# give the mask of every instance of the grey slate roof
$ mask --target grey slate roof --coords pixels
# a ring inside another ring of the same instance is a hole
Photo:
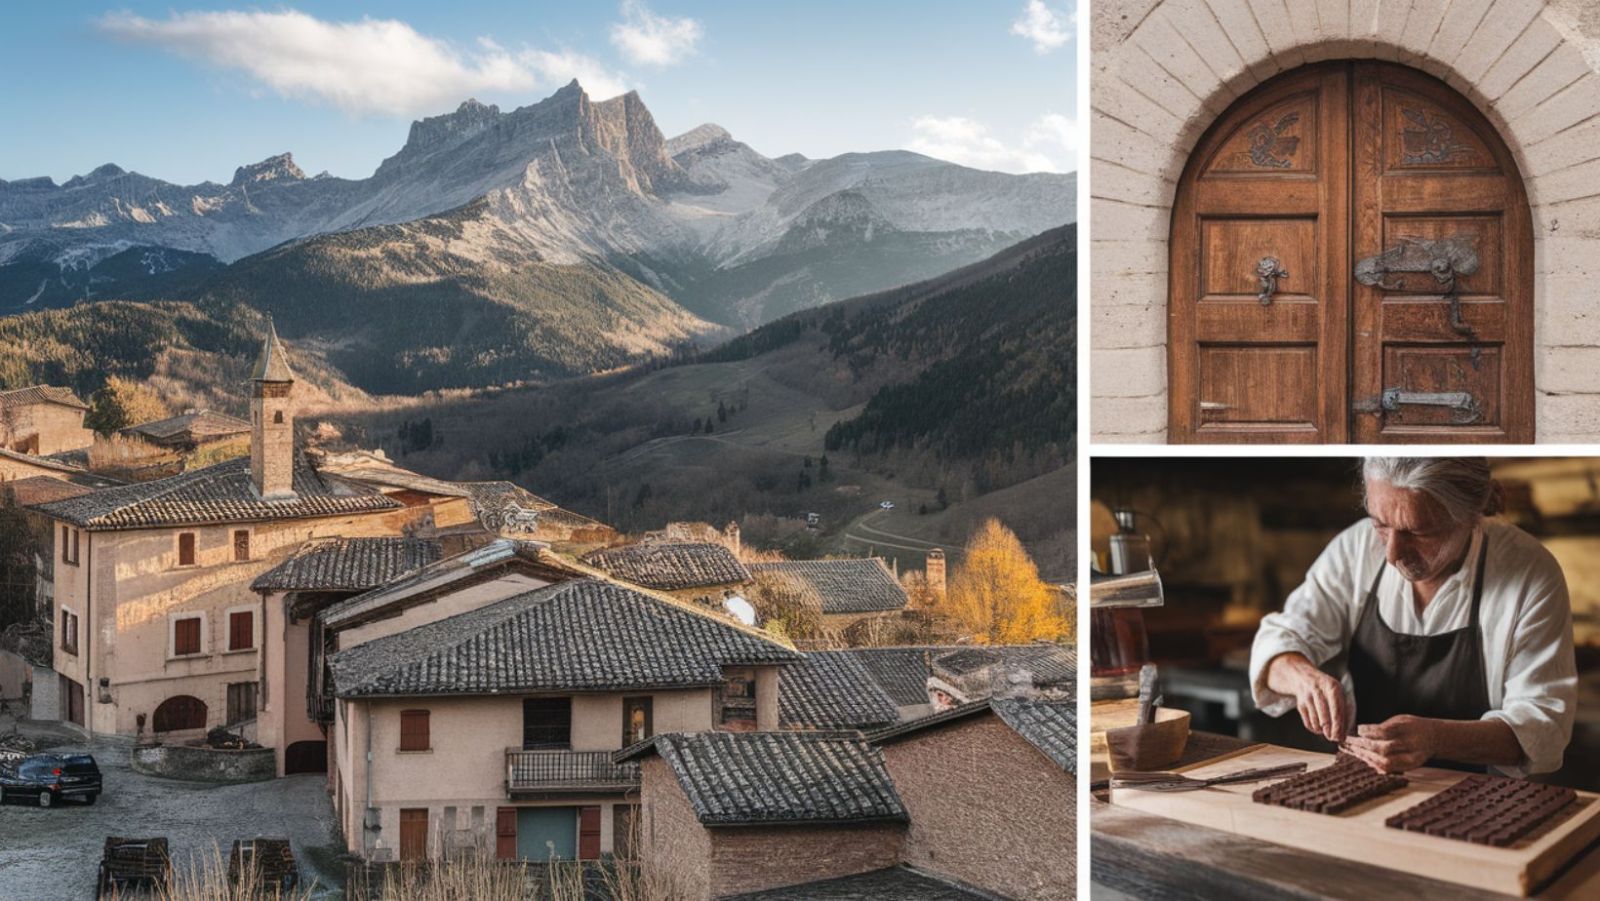
[[[990,703],[996,714],[1015,731],[1068,772],[1076,772],[1076,709],[1068,702],[1054,702],[1025,699],[995,699]]]
[[[595,551],[583,556],[582,561],[603,570],[609,574],[641,586],[662,590],[677,590],[740,583],[751,580],[750,573],[725,546],[711,543],[660,543],[646,542]]]
[[[1034,685],[1041,687],[1072,686],[1076,677],[1076,651],[1066,645],[1040,642],[1026,645],[972,646],[955,648],[933,649],[932,660],[934,672],[964,675],[997,664],[1031,671]]]
[[[799,654],[761,633],[682,604],[595,579],[579,579],[540,588],[452,617],[340,651],[330,659],[338,697],[496,694],[505,692],[633,690],[720,685],[723,666],[794,662]]]
[[[784,669],[780,678],[780,722],[786,728],[821,729],[869,729],[883,727],[899,721],[898,706],[878,685],[857,657],[845,651],[818,651],[805,654],[803,660]]]
[[[258,577],[251,585],[253,591],[365,591],[388,583],[439,559],[442,552],[439,540],[407,537],[375,537],[371,538],[332,538],[309,541],[282,563]]]
[[[930,669],[928,658],[930,649],[925,647],[887,647],[883,648],[862,648],[832,652],[852,657],[859,661],[878,686],[899,706],[912,706],[929,703],[927,684]]]
[[[903,866],[898,866],[845,877],[726,897],[723,901],[996,901],[997,896],[970,888]]]
[[[868,735],[869,740],[876,745],[889,744],[926,731],[977,716],[993,713],[1022,737],[1064,770],[1070,773],[1076,772],[1076,709],[1071,701],[1046,701],[1027,699],[981,699],[903,723],[878,730]]]
[[[267,333],[263,342],[262,350],[252,371],[251,380],[256,381],[281,382],[293,382],[294,375],[288,363],[287,355],[278,338],[272,321],[269,316],[266,321]]]
[[[9,406],[14,407],[50,403],[87,410],[88,406],[69,388],[65,387],[42,385],[34,385],[0,392],[0,408]]]
[[[440,591],[451,585],[474,577],[486,571],[500,566],[519,556],[529,560],[538,560],[541,546],[533,543],[496,539],[482,546],[431,562],[409,573],[355,596],[343,599],[323,609],[319,615],[325,625],[337,628],[352,620],[383,609],[396,601],[429,592]]]
[[[826,614],[843,614],[901,610],[907,605],[907,593],[879,558],[808,560],[752,564],[748,569],[759,582],[790,586]]]
[[[41,513],[94,531],[165,526],[306,518],[396,509],[403,505],[371,489],[346,483],[329,484],[297,454],[293,476],[294,500],[261,500],[252,484],[248,458],[238,458],[163,479],[105,489],[77,498],[36,506]]]
[[[615,754],[619,762],[658,752],[670,767],[701,823],[709,827],[778,824],[816,824],[908,819],[906,811],[893,786],[880,752],[858,735],[796,732],[706,732],[661,734]]]
[[[538,519],[570,529],[609,529],[603,523],[561,507],[550,501],[534,494],[509,481],[479,481],[454,483],[467,491],[475,514],[486,526],[498,530],[506,526],[517,513],[536,512]]]
[[[136,434],[158,442],[167,442],[177,438],[199,442],[221,437],[248,433],[251,429],[250,423],[229,415],[209,410],[197,410],[159,420],[127,427],[119,431],[128,434]]]

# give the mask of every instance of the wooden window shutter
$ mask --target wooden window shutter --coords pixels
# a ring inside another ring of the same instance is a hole
[[[79,561],[79,545],[80,531],[76,529],[71,529],[71,546],[72,562],[75,566]]]
[[[254,647],[253,638],[253,613],[249,611],[234,611],[229,614],[229,650],[247,650]]]
[[[402,861],[413,861],[425,859],[427,855],[428,813],[426,808],[418,809],[401,809],[400,814],[400,857]]]
[[[597,806],[584,806],[579,809],[579,859],[586,860],[600,859],[601,854],[601,808]]]
[[[517,809],[513,807],[498,807],[496,813],[496,858],[504,860],[515,859],[517,855]]]
[[[428,710],[407,710],[401,712],[401,730],[399,751],[423,751],[430,750],[430,715]]]
[[[235,561],[248,561],[250,557],[250,534],[248,530],[236,530],[233,534],[234,557]]]
[[[179,535],[178,548],[179,565],[184,566],[194,565],[196,559],[195,548],[195,534],[191,532],[186,532]]]
[[[174,621],[174,655],[197,654],[201,652],[201,619],[197,617],[188,617]]]
[[[66,564],[71,562],[69,543],[71,531],[67,525],[61,525],[61,561]]]

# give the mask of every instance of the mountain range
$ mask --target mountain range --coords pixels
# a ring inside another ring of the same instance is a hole
[[[176,185],[108,164],[58,185],[47,177],[0,182],[0,314],[25,313],[92,300],[181,301],[221,320],[237,305],[275,316],[286,339],[301,341],[364,391],[392,394],[535,381],[599,371],[709,338],[731,335],[819,304],[924,279],[968,264],[1074,218],[1073,175],[987,173],[904,151],[852,153],[818,161],[794,154],[769,159],[710,123],[667,140],[636,92],[595,103],[575,81],[538,103],[507,112],[469,99],[452,113],[413,122],[405,145],[364,180],[305,174],[286,153],[237,169],[229,184]]]

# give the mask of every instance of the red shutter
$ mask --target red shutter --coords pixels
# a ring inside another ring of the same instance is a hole
[[[174,651],[175,655],[197,654],[201,652],[201,620],[197,617],[188,617],[176,621],[174,625]]]
[[[186,566],[195,564],[195,533],[180,533],[179,538],[178,552],[179,558],[179,565]]]
[[[513,807],[498,807],[496,815],[496,858],[501,859],[515,859],[517,855],[517,809]]]
[[[601,855],[600,844],[600,822],[601,808],[597,806],[584,806],[579,809],[579,842],[578,855],[580,859],[587,860],[599,859]]]
[[[425,751],[430,749],[430,724],[429,710],[407,710],[401,712],[400,751]]]
[[[244,650],[253,648],[253,614],[249,611],[236,611],[229,614],[230,640],[229,638],[229,650]]]

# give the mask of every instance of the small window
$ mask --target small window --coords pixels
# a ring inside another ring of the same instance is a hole
[[[571,721],[571,698],[528,698],[523,701],[523,745],[525,749],[543,748],[564,749],[570,747]]]
[[[626,747],[649,738],[653,735],[652,697],[631,697],[623,699],[623,746]]]
[[[234,530],[233,536],[234,561],[241,562],[250,560],[250,534],[248,530]]]
[[[233,725],[255,719],[257,715],[258,684],[253,681],[227,684],[227,725]]]
[[[79,530],[63,525],[61,529],[61,559],[64,564],[77,565],[79,561]]]
[[[189,532],[179,533],[178,540],[178,565],[183,566],[193,566],[196,561],[196,538],[195,533]]]
[[[197,655],[202,652],[201,637],[201,618],[197,616],[178,618],[173,621],[173,650],[174,656]]]
[[[228,616],[229,632],[229,651],[236,651],[250,650],[254,648],[253,637],[253,625],[254,619],[253,612],[249,610],[231,611]]]
[[[282,424],[284,421],[284,415],[281,410],[274,413],[274,424]]]
[[[64,652],[74,655],[78,654],[78,616],[69,610],[63,608],[61,612],[61,647]]]
[[[720,721],[722,725],[736,731],[754,728],[757,720],[755,682],[753,673],[747,670],[736,670],[727,673],[720,695],[721,714]]]
[[[430,713],[426,710],[406,710],[401,712],[399,751],[430,751]]]

